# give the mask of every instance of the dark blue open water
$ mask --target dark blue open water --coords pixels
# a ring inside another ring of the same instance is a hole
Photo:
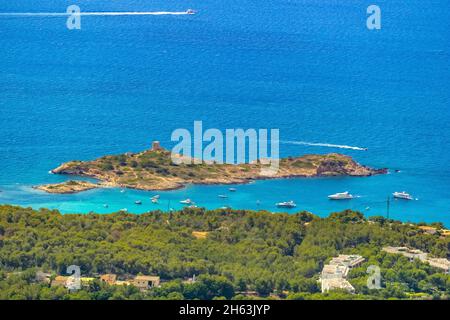
[[[161,194],[161,209],[179,208],[178,201],[189,196],[200,205],[212,208],[228,205],[234,208],[275,209],[274,202],[294,199],[300,208],[322,215],[349,207],[361,210],[369,215],[385,214],[386,198],[391,192],[407,190],[420,200],[409,202],[393,201],[390,215],[401,220],[450,222],[450,88],[450,7],[447,0],[375,1],[382,8],[382,30],[370,32],[366,27],[366,7],[374,1],[355,0],[274,0],[108,1],[23,0],[16,3],[0,0],[0,12],[64,12],[69,4],[78,4],[83,11],[182,11],[192,7],[200,12],[192,16],[150,16],[82,17],[82,31],[68,31],[64,17],[0,17],[0,191],[0,202],[59,209],[63,212],[108,212],[124,208],[136,213],[156,208],[148,201],[149,193],[135,191],[97,190],[75,195],[47,195],[30,189],[33,184],[61,181],[64,177],[48,175],[48,171],[63,162],[73,159],[91,159],[102,155],[143,150],[156,138],[170,148],[170,134],[176,127],[192,128],[193,120],[202,120],[206,128],[280,128],[281,140],[316,142],[368,147],[365,151],[283,144],[280,151],[283,156],[310,153],[344,152],[367,165],[400,169],[400,173],[367,178],[303,179],[259,182],[241,187],[225,201],[216,197],[228,189],[221,186],[197,186]],[[328,194],[346,190],[362,196],[350,202],[331,202],[326,199]],[[144,202],[142,206],[133,205],[138,198]]]

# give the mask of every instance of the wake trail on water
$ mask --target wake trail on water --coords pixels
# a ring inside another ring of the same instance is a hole
[[[82,16],[114,16],[135,15],[188,15],[191,13],[185,12],[173,12],[160,11],[156,12],[80,12],[79,15]],[[38,13],[26,12],[24,13],[0,13],[0,16],[35,16],[50,17],[69,16],[74,14],[68,13],[56,13],[44,12]]]
[[[285,144],[302,145],[309,146],[326,147],[331,148],[348,149],[361,151],[365,151],[368,149],[362,147],[343,145],[324,143],[319,143],[300,141],[280,141],[280,142]]]

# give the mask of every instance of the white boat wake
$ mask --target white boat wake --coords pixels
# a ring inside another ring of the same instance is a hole
[[[79,15],[82,16],[115,16],[136,15],[189,15],[194,14],[187,11],[179,12],[157,11],[159,12],[80,12]],[[50,17],[69,16],[73,14],[69,13],[62,13],[40,12],[33,13],[31,12],[24,13],[0,13],[0,16],[37,16]]]
[[[325,143],[318,143],[299,141],[280,141],[281,143],[288,144],[301,145],[310,146],[325,147],[334,148],[347,149],[363,151],[367,151],[368,149],[366,148],[354,146],[342,145],[333,144]]]

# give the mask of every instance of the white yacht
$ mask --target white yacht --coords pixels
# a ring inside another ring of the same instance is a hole
[[[280,208],[292,208],[296,207],[296,206],[295,202],[291,200],[291,201],[276,203],[276,206]]]
[[[196,12],[196,11],[192,9],[188,9],[187,11],[186,9],[186,14],[195,14]]]
[[[331,200],[347,200],[352,199],[355,197],[347,191],[346,192],[338,193],[330,195],[327,197]]]
[[[181,204],[192,205],[195,203],[190,199],[188,199],[180,201]]]
[[[397,199],[412,200],[413,200],[413,198],[410,194],[405,191],[401,192],[395,192],[393,193],[393,197]]]

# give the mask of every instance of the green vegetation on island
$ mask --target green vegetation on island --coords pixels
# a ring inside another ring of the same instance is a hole
[[[422,250],[435,257],[449,258],[450,238],[440,233],[441,225],[434,225],[437,231],[431,235],[418,225],[408,224],[377,217],[366,219],[359,212],[347,211],[332,214],[326,218],[320,218],[307,212],[292,214],[274,214],[267,212],[190,209],[169,213],[157,211],[139,215],[125,213],[103,214],[61,214],[57,211],[41,210],[0,205],[0,299],[225,299],[262,298],[287,299],[448,299],[450,292],[450,276],[442,271],[418,260],[411,261],[402,255],[387,253],[381,249],[386,246],[405,246]],[[120,277],[139,274],[156,275],[161,278],[161,285],[142,292],[132,285],[128,286],[109,285],[96,279],[76,292],[60,286],[55,287],[35,280],[37,270],[63,276],[70,265],[80,265],[82,277],[93,277],[112,272]],[[322,293],[318,280],[323,266],[340,253],[361,255],[366,259],[362,265],[351,270],[347,278],[356,290],[354,294],[339,290]],[[381,290],[367,289],[367,268],[370,264],[381,267]],[[186,281],[195,277],[196,281]]]
[[[71,161],[63,164],[52,171],[53,173],[94,178],[102,181],[97,187],[105,186],[122,187],[145,190],[167,190],[180,188],[188,184],[224,184],[245,183],[257,179],[303,177],[328,176],[367,176],[386,173],[386,169],[374,169],[361,165],[348,156],[334,153],[325,155],[306,155],[299,157],[290,157],[280,160],[279,169],[273,176],[261,175],[262,169],[268,166],[259,162],[242,164],[225,164],[209,163],[193,164],[189,163],[175,164],[172,160],[171,152],[159,147],[137,153],[129,153],[118,155],[105,156],[92,161]],[[52,185],[51,192],[59,191],[58,185]],[[60,186],[61,192],[65,191],[67,186],[63,182]],[[40,188],[46,192],[45,188]]]

